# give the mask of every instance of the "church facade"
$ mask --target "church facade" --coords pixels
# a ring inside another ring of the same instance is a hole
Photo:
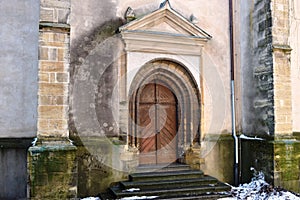
[[[22,162],[27,162],[29,185],[23,175],[24,191],[20,196],[29,195],[32,199],[49,198],[58,198],[62,199],[98,195],[114,183],[123,180],[140,165],[157,165],[166,166],[174,162],[183,163],[230,184],[244,183],[251,179],[251,167],[264,172],[268,182],[295,192],[300,192],[300,105],[297,101],[300,95],[299,86],[299,14],[300,5],[297,1],[289,0],[206,1],[202,0],[184,2],[177,0],[134,1],[96,0],[79,1],[59,0],[44,0],[29,12],[35,13],[35,30],[30,36],[32,43],[29,47],[33,70],[19,69],[24,75],[24,80],[13,84],[26,85],[27,91],[24,102],[29,102],[27,108],[36,112],[21,112],[34,117],[27,124],[33,124],[31,130],[24,126],[19,133],[10,133],[9,127],[18,124],[13,115],[3,115],[0,121],[6,116],[11,118],[10,126],[4,126],[0,137],[1,151],[0,158],[7,158],[20,141],[29,141],[17,150],[23,153]],[[10,192],[0,190],[1,194],[14,198]],[[9,166],[0,165],[10,175]],[[9,101],[0,101],[0,106],[4,107]],[[32,80],[29,85],[25,83],[29,76]],[[12,106],[7,112],[18,111]],[[24,11],[30,8],[20,5]],[[7,77],[13,76],[7,69]],[[9,63],[16,66],[24,63]],[[34,28],[33,23],[27,25]],[[22,174],[27,170],[22,168]]]

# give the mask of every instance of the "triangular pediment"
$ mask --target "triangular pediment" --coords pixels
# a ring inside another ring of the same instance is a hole
[[[202,39],[207,40],[212,37],[202,29],[194,24],[174,10],[170,5],[169,1],[165,1],[162,5],[161,8],[151,13],[140,18],[130,22],[123,26],[119,28],[121,32],[127,31],[128,32],[146,32],[155,34],[167,34],[186,37],[193,37]]]

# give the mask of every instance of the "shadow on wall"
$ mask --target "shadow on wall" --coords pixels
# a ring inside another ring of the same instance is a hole
[[[88,35],[81,38],[75,39],[71,46],[70,94],[70,138],[75,141],[85,132],[90,132],[87,134],[93,134],[97,136],[104,136],[108,134],[113,135],[118,130],[111,130],[116,128],[112,113],[113,105],[111,105],[112,98],[112,93],[116,84],[118,76],[115,56],[119,50],[117,45],[120,40],[116,36],[116,31],[124,22],[120,19],[116,19],[104,23],[103,25],[90,31]],[[92,122],[88,122],[88,119],[93,116]],[[85,120],[78,121],[77,118]]]
[[[118,78],[118,54],[120,51],[119,46],[122,41],[118,38],[116,30],[125,22],[119,18],[108,21],[90,31],[84,36],[74,39],[71,45],[70,96],[70,120],[69,124],[70,130],[70,138],[77,147],[78,175],[78,197],[82,197],[90,195],[95,195],[106,190],[112,183],[125,177],[123,173],[106,166],[113,158],[113,150],[108,142],[107,137],[116,137],[119,133],[118,126],[113,115],[114,103],[115,99],[112,98]],[[85,139],[90,136],[94,139]]]

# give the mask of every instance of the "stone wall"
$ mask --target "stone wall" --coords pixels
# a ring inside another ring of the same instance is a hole
[[[269,0],[265,1],[258,0],[254,2],[253,19],[253,35],[255,39],[253,41],[253,56],[254,60],[253,64],[255,81],[256,87],[256,94],[253,102],[254,106],[255,120],[256,122],[253,130],[255,134],[274,134],[274,118],[273,79],[273,69],[272,40],[272,24],[271,5]]]
[[[263,1],[261,0],[248,0],[250,1],[245,1],[240,5],[241,13],[240,42],[241,40],[241,72],[242,102],[242,132],[249,135],[253,134],[266,135],[270,135],[274,133],[274,111],[273,88],[273,74],[272,35],[272,20],[270,0]],[[253,86],[255,87],[249,87],[249,85]]]
[[[29,182],[29,193],[30,199],[69,199],[77,197],[77,171],[76,152],[76,148],[68,144],[63,144],[57,143],[56,145],[52,144],[48,145],[44,143],[42,146],[38,145],[30,148],[28,158]]]
[[[40,4],[41,8],[40,12],[39,49],[39,61],[38,120],[37,141],[29,150],[28,155],[30,198],[35,199],[47,198],[52,199],[60,199],[75,198],[77,195],[77,171],[76,148],[69,140],[69,128],[68,124],[69,118],[69,84],[70,80],[69,75],[70,34],[69,17],[71,4],[69,0],[41,0]]]
[[[69,79],[68,68],[69,38],[68,31],[55,28],[44,27],[40,33],[40,59],[39,82],[39,109],[38,132],[39,137],[68,137],[68,85]]]
[[[217,178],[221,181],[226,182],[230,184],[234,184],[234,176],[233,172],[234,162],[234,142],[232,136],[227,134],[223,134],[219,137],[215,135],[211,134],[206,139],[206,141],[202,143],[202,150],[200,154],[202,159],[200,161],[201,170],[202,170],[207,174]],[[195,158],[194,158],[194,162],[200,160]],[[205,149],[209,149],[209,151],[202,151]]]
[[[240,175],[241,175],[240,179],[241,183],[248,183],[250,182],[254,172],[254,171],[250,169],[253,168],[258,171],[262,171],[264,173],[266,181],[269,183],[273,184],[274,182],[274,150],[272,142],[272,140],[262,140],[256,139],[252,140],[246,139],[241,139],[241,171]]]
[[[289,4],[289,0],[274,0],[271,5],[273,9],[272,10],[272,18],[273,56],[274,90],[274,104],[275,126],[275,136],[286,135],[292,135],[292,107],[291,84],[291,72],[290,53],[291,49],[289,45],[290,20],[289,15],[290,8]]]
[[[248,52],[248,56],[254,56],[247,60],[252,62],[254,68],[253,72],[255,79],[252,79],[257,88],[251,94],[255,96],[253,103],[256,116],[254,122],[243,132],[250,135],[261,135],[263,141],[255,140],[242,140],[242,181],[249,181],[250,173],[250,167],[253,167],[264,172],[268,181],[276,186],[281,186],[299,193],[299,140],[293,137],[292,130],[292,94],[290,53],[292,49],[289,47],[290,41],[290,1],[286,0],[279,0],[267,1],[255,0],[252,5],[248,7],[249,19],[252,28],[248,37],[251,45],[251,52]],[[251,68],[251,64],[246,67]]]
[[[244,95],[243,93],[244,104],[243,113],[244,117],[243,132],[247,134],[263,135],[292,134],[291,87],[290,59],[289,34],[289,1],[267,1],[255,0],[251,5],[250,1],[247,6],[243,5],[246,12],[242,16],[242,20],[250,24],[250,34],[241,31],[242,39],[246,39],[248,42],[242,43],[242,47],[249,48],[249,50],[242,50],[242,70]],[[248,83],[257,86],[253,89],[249,88]],[[248,77],[254,75],[254,79]],[[252,109],[254,109],[253,115],[251,115]]]
[[[70,3],[69,1],[61,1],[50,0],[46,1],[41,1],[40,26],[39,49],[39,89],[38,98],[39,96],[38,107],[39,116],[38,123],[38,138],[57,138],[68,137],[68,111],[69,106],[68,102],[69,88],[69,62],[70,28],[68,24],[69,23]]]
[[[272,22],[273,26],[272,29],[273,37],[274,85],[274,92],[275,136],[275,140],[273,141],[274,153],[274,185],[279,185],[288,189],[298,192],[300,191],[300,156],[300,145],[299,138],[293,138],[292,109],[292,99],[291,51],[290,43],[294,42],[290,38],[291,25],[290,23],[291,7],[290,0],[274,0],[272,3]]]
[[[299,139],[297,140],[296,140],[292,139],[294,140],[279,140],[272,142],[274,149],[274,185],[276,186],[280,186],[289,190],[299,193],[300,191],[300,143]]]

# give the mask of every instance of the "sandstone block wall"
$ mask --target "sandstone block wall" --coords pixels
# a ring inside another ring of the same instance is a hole
[[[249,18],[251,22],[251,26],[249,39],[251,46],[248,56],[253,56],[249,63],[248,67],[254,66],[254,75],[255,91],[251,94],[255,97],[253,102],[255,113],[253,119],[257,122],[251,125],[252,129],[245,134],[261,135],[265,135],[265,140],[259,141],[242,140],[242,181],[248,181],[251,175],[249,169],[252,166],[264,172],[268,181],[276,186],[280,186],[299,193],[299,141],[293,137],[292,124],[292,120],[291,63],[291,49],[289,45],[291,41],[290,34],[290,0],[265,0],[267,1],[258,0],[252,1],[253,10],[249,7]]]
[[[292,135],[292,106],[291,83],[291,72],[290,53],[291,49],[289,45],[289,33],[290,29],[289,8],[289,0],[273,0],[271,6],[272,4],[272,26],[273,48],[273,56],[274,90],[274,100],[275,128],[275,132],[276,136],[285,135]]]
[[[29,193],[30,199],[69,199],[77,197],[77,162],[75,162],[76,156],[76,148],[68,145],[60,145],[56,145],[48,146],[41,147],[38,146],[30,148],[29,152],[30,152],[28,163],[30,182]]]
[[[40,18],[39,50],[39,73],[38,112],[39,116],[38,121],[38,137],[47,138],[64,138],[68,137],[68,112],[69,108],[68,104],[69,86],[69,69],[70,37],[69,19],[70,7],[70,1],[65,0],[63,1],[50,0],[46,1],[41,1]]]
[[[39,85],[39,106],[38,110],[39,114],[38,125],[38,137],[68,137],[68,93],[69,75],[68,71],[69,65],[68,61],[69,59],[69,38],[68,29],[49,28],[44,27],[40,32],[40,46],[39,50],[40,54]]]
[[[69,84],[70,80],[69,75],[70,33],[69,20],[70,4],[70,0],[41,0],[40,5],[39,55],[38,110],[38,116],[37,133],[38,139],[35,145],[29,149],[28,157],[29,177],[29,195],[31,199],[63,199],[76,198],[77,194],[77,170],[76,147],[68,141],[69,131],[68,125],[69,107],[68,103],[69,97]]]

